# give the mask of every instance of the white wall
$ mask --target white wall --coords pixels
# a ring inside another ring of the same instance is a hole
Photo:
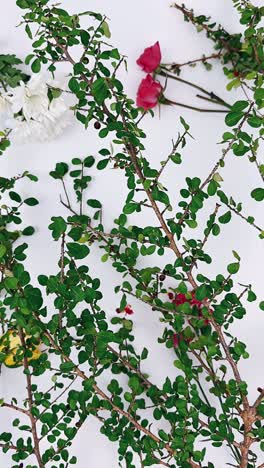
[[[129,70],[123,76],[129,96],[135,97],[137,86],[143,75],[134,62],[143,48],[159,40],[161,44],[164,61],[183,61],[197,57],[212,50],[211,45],[202,34],[197,35],[191,25],[183,22],[181,15],[169,7],[169,1],[159,0],[134,0],[129,2],[117,0],[97,0],[89,3],[89,7],[105,13],[111,19],[112,43],[128,56]],[[39,184],[21,183],[20,188],[24,194],[36,194],[40,201],[40,209],[29,209],[25,214],[28,223],[37,227],[37,233],[31,240],[28,263],[36,278],[39,273],[56,271],[55,253],[59,253],[59,245],[52,241],[47,227],[51,216],[63,212],[59,202],[60,187],[47,175],[57,161],[69,161],[74,157],[82,157],[95,153],[99,146],[94,134],[85,131],[77,123],[57,140],[49,143],[20,146],[13,146],[0,160],[1,175],[14,175],[28,169],[39,176]],[[204,176],[220,156],[221,147],[215,143],[220,141],[224,128],[222,115],[204,115],[175,108],[161,108],[160,117],[157,110],[154,119],[148,117],[142,121],[148,136],[146,143],[149,159],[157,165],[169,153],[171,139],[176,136],[179,126],[177,122],[180,114],[190,123],[195,140],[190,141],[184,152],[184,163],[182,167],[167,171],[164,181],[170,187],[175,201],[185,175]],[[264,243],[257,238],[258,233],[235,217],[232,222],[222,229],[222,236],[209,240],[208,249],[216,259],[212,266],[204,267],[203,273],[215,274],[226,271],[226,265],[232,261],[232,249],[238,250],[242,258],[242,265],[237,279],[243,283],[252,283],[261,300],[263,277],[261,258]],[[248,343],[251,359],[241,364],[242,375],[249,381],[249,388],[252,399],[257,395],[257,387],[263,385],[263,335],[264,317],[254,302],[248,308],[248,315],[235,330],[240,339]],[[139,303],[134,302],[137,343],[139,347],[147,345],[152,349],[152,356],[147,369],[154,382],[160,383],[165,376],[174,374],[172,363],[174,358],[171,352],[155,343],[161,327],[156,317]],[[79,456],[78,468],[118,468],[116,447],[100,435],[98,423],[91,419],[85,429],[80,432],[72,447]],[[223,175],[226,190],[238,200],[245,201],[245,209],[262,223],[261,206],[251,200],[248,194],[259,182],[255,169],[249,165],[245,158],[236,158],[230,154]],[[30,51],[30,42],[26,37],[22,28],[14,27],[19,23],[20,11],[13,0],[2,4],[0,22],[0,53],[14,52],[23,57]],[[91,192],[103,201],[106,224],[110,227],[113,219],[119,213],[125,193],[125,185],[120,172],[109,170],[97,175]],[[187,4],[201,13],[205,11],[232,31],[239,27],[237,16],[229,0],[214,1],[190,0]],[[226,82],[219,65],[209,73],[201,67],[185,70],[182,76],[215,91],[231,101],[238,97],[239,93],[232,96],[225,91]],[[113,315],[119,299],[114,296],[113,288],[121,279],[113,272],[110,266],[99,262],[100,252],[94,249],[91,271],[103,275],[106,294],[105,306],[109,317]],[[9,398],[14,392],[23,397],[23,377],[20,370],[3,369],[0,378],[0,395]],[[176,83],[168,87],[168,96],[192,104],[199,104],[190,88],[181,86]],[[87,9],[87,0],[62,0],[62,6],[76,12]],[[229,460],[226,449],[212,456],[217,468],[223,468]],[[8,430],[10,423],[10,411],[1,411],[1,430]],[[0,454],[0,467],[12,467],[8,455]]]

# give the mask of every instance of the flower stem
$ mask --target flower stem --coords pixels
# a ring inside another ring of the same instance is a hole
[[[200,112],[209,113],[227,113],[228,111],[229,110],[217,109],[211,109],[201,108],[189,105],[174,101],[170,100],[171,99],[164,98],[164,101],[162,101],[163,104],[174,105],[185,108]]]
[[[168,78],[173,79],[187,85],[192,87],[200,91],[205,94],[211,99],[215,101],[220,105],[227,107],[229,109],[233,106],[231,105],[225,101],[213,92],[210,92],[198,85],[187,80],[181,78],[173,74],[169,73],[167,69],[165,67],[161,67],[161,69],[158,74],[161,76]]]

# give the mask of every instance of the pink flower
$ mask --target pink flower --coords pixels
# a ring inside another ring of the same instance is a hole
[[[136,63],[146,72],[148,73],[152,73],[160,64],[161,60],[161,52],[159,42],[157,41],[154,45],[149,47],[145,49],[143,53],[138,59]]]
[[[135,313],[134,312],[131,306],[132,305],[127,305],[124,310],[127,315],[131,315]]]
[[[146,110],[153,108],[157,105],[159,96],[160,96],[162,89],[160,83],[155,81],[149,73],[141,82],[138,89],[137,96],[137,106],[142,108]]]
[[[191,299],[187,299],[185,294],[180,293],[173,295],[173,293],[168,293],[169,299],[177,306],[181,305],[187,302],[193,307],[196,306],[198,309],[199,313],[199,317],[202,317],[202,312],[201,310],[204,305],[205,304],[197,299],[196,299],[194,290],[191,293],[192,297]],[[209,319],[204,319],[204,326],[208,325],[209,323]],[[209,313],[213,315],[213,310],[209,308]]]
[[[126,315],[130,315],[134,314],[134,310],[132,309],[131,305],[126,305],[124,309],[124,310],[121,311],[120,308],[117,308],[116,311],[118,314],[123,313],[128,314]]]
[[[188,300],[185,295],[185,294],[180,293],[176,295],[174,300],[173,301],[176,306],[177,304],[177,306],[185,303],[189,301]]]

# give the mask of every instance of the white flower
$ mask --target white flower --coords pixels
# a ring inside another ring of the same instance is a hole
[[[28,83],[21,82],[19,86],[14,89],[12,99],[12,106],[14,114],[19,113],[21,110],[26,120],[34,119],[37,120],[41,115],[47,111],[49,106],[48,91],[48,87],[41,74],[33,75],[33,76]]]
[[[50,101],[48,95],[49,88],[55,88],[61,90],[66,89],[66,82],[51,80],[46,81],[42,74],[32,76],[28,83],[22,83],[16,88],[6,97],[0,103],[0,109],[8,106],[10,113],[5,115],[4,128],[12,129],[11,137],[14,141],[22,143],[44,141],[50,140],[59,135],[65,127],[69,125],[73,120],[73,111],[70,110],[70,102],[66,102],[65,94],[61,94]]]
[[[2,113],[6,114],[10,114],[12,110],[12,106],[10,101],[10,97],[6,94],[0,94],[0,111],[1,115]]]
[[[15,119],[15,126],[14,126],[11,134],[11,138],[14,142],[19,143],[33,142],[44,141],[42,134],[42,125],[38,122],[34,120],[27,121],[22,119],[20,116]]]
[[[7,94],[0,94],[0,126],[1,126],[0,130],[4,128],[6,128],[6,121],[11,118],[12,118],[13,114],[12,111],[12,107],[11,103],[10,98]]]

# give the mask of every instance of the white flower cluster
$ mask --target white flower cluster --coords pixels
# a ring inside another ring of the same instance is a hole
[[[46,81],[42,74],[37,74],[32,76],[27,83],[21,82],[19,86],[7,92],[0,95],[0,129],[11,130],[10,136],[12,140],[22,143],[29,142],[36,142],[49,140],[60,134],[64,128],[70,124],[73,119],[73,114],[65,100],[63,93],[60,93],[50,101],[48,94],[49,88],[58,89],[64,89],[63,85],[53,80]]]

